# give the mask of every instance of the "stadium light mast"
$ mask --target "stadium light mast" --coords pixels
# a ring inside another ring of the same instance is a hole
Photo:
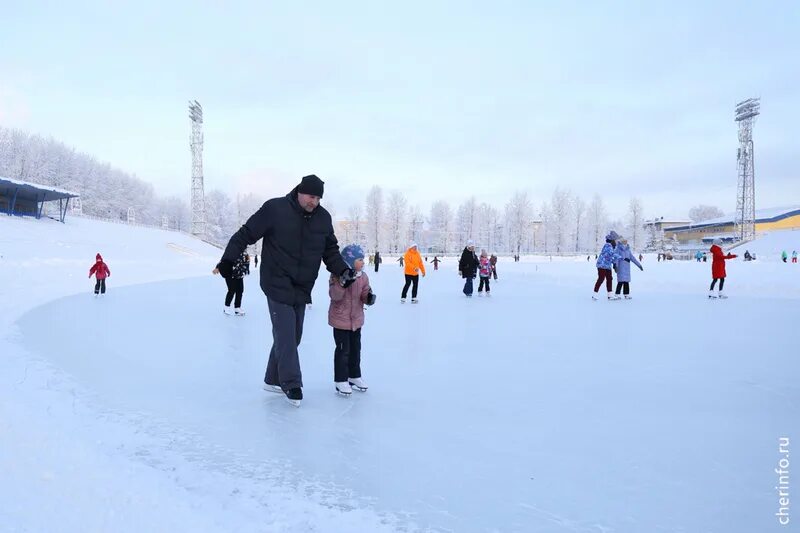
[[[738,176],[737,195],[737,206],[734,220],[735,224],[736,239],[741,242],[753,239],[755,235],[755,191],[754,168],[754,156],[752,132],[755,119],[760,113],[760,98],[750,98],[735,105],[735,120],[739,125],[738,136],[740,144],[737,153],[737,171]]]
[[[203,115],[202,106],[195,100],[189,102],[189,115],[192,125],[191,143],[192,161],[191,209],[192,214],[191,231],[192,235],[203,237],[205,232],[204,190],[202,160],[203,142],[202,123],[203,125]]]

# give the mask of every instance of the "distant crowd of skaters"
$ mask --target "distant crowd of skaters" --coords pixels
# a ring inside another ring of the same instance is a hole
[[[320,205],[325,183],[315,175],[308,175],[286,196],[270,199],[232,236],[213,272],[224,277],[228,289],[223,310],[227,314],[242,316],[243,277],[249,274],[250,258],[246,248],[262,240],[260,286],[267,299],[273,340],[263,381],[263,390],[283,394],[290,404],[299,407],[303,398],[303,386],[298,351],[302,336],[305,310],[311,303],[311,293],[323,262],[330,275],[328,282],[330,301],[328,321],[333,330],[334,344],[334,384],[337,393],[347,397],[355,390],[365,392],[368,388],[361,375],[361,329],[364,323],[364,306],[375,305],[376,298],[364,268],[366,261],[378,272],[383,260],[378,251],[366,257],[361,246],[353,244],[340,249],[334,233],[330,213]],[[634,257],[624,238],[611,230],[597,259],[598,278],[591,298],[596,299],[600,287],[605,282],[609,299],[630,298],[630,263],[643,270],[641,262]],[[478,256],[473,242],[468,240],[459,260],[458,273],[464,280],[463,293],[468,299],[473,296],[475,278],[479,278],[478,294],[489,296],[491,280],[497,280],[497,256],[484,250]],[[412,303],[416,303],[420,276],[425,277],[427,258],[423,260],[415,242],[411,244],[398,262],[404,270],[405,282],[401,292],[401,302],[405,302],[410,288]],[[721,297],[725,279],[725,261],[737,256],[723,253],[718,239],[710,249],[713,258],[710,298]],[[96,276],[95,295],[104,295],[105,281],[112,274],[99,252],[88,276]],[[612,269],[617,275],[617,292],[612,292]],[[437,271],[441,260],[434,255],[432,264]],[[259,267],[259,256],[255,255],[255,266]],[[792,256],[795,263],[797,255],[795,251]],[[514,262],[521,259],[515,253]]]

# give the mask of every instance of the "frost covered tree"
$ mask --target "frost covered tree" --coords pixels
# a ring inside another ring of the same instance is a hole
[[[636,197],[630,199],[627,225],[631,248],[634,250],[638,250],[644,243],[644,222],[643,207],[641,201]]]
[[[458,209],[456,217],[456,222],[455,231],[460,242],[466,242],[467,240],[476,238],[478,219],[478,206],[475,197],[471,197],[461,204]]]
[[[586,205],[584,201],[580,197],[576,195],[573,200],[573,214],[575,222],[575,252],[582,251],[581,245],[583,238],[582,236],[585,231]]]
[[[421,209],[417,204],[409,208],[407,219],[407,240],[410,242],[416,242],[421,245],[420,242],[423,236],[424,222],[424,216]]]
[[[452,232],[453,218],[452,209],[448,203],[440,200],[433,203],[428,221],[430,231],[431,229],[433,240],[433,244],[437,249],[443,253],[448,253],[453,244]]]
[[[206,238],[212,242],[220,245],[225,244],[239,227],[237,224],[237,216],[235,203],[223,192],[216,190],[212,190],[205,195],[206,231]]]
[[[368,246],[373,250],[380,250],[382,229],[384,216],[383,193],[382,189],[378,186],[373,186],[370,190],[366,199],[365,214],[367,229]]]
[[[528,242],[528,234],[531,229],[533,218],[533,205],[527,193],[519,191],[514,194],[505,207],[505,226],[507,227],[508,241],[508,246],[513,253],[520,254],[523,250],[523,246]]]
[[[70,190],[81,196],[83,214],[118,220],[125,220],[129,208],[134,207],[137,222],[160,226],[164,215],[164,201],[156,196],[151,185],[106,163],[99,162],[90,155],[82,153],[51,138],[46,138],[19,130],[0,127],[0,176]]]
[[[404,195],[398,191],[393,191],[389,198],[386,213],[386,217],[388,225],[388,243],[390,251],[397,252],[405,250],[407,243],[404,242],[406,217],[407,211],[407,201]]]
[[[499,215],[497,209],[486,203],[481,203],[478,209],[478,232],[479,240],[484,248],[491,252],[497,251],[502,240],[501,227],[499,220]]]
[[[554,192],[549,206],[550,218],[550,225],[552,225],[552,230],[553,250],[557,253],[561,253],[571,248],[570,230],[572,219],[572,202],[570,192],[557,187]]]
[[[363,243],[363,211],[361,205],[357,204],[351,206],[348,212],[348,228],[351,233],[351,235],[347,237],[352,241],[361,244]]]
[[[595,194],[589,207],[587,220],[589,225],[591,237],[591,241],[595,251],[599,251],[604,243],[606,232],[608,229],[608,217],[603,200],[598,194]]]
[[[701,205],[703,204],[692,207],[689,211],[688,215],[690,220],[696,223],[724,216],[724,214],[717,206]]]

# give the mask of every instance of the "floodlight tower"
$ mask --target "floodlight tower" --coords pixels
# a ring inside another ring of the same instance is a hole
[[[739,125],[738,136],[740,144],[737,154],[738,184],[737,189],[737,206],[735,216],[735,225],[736,239],[740,241],[752,240],[755,236],[755,193],[754,170],[754,155],[752,135],[753,126],[755,119],[760,113],[760,98],[751,98],[737,104],[735,108],[735,120]]]
[[[192,124],[191,144],[192,162],[191,209],[192,213],[191,234],[198,236],[204,236],[205,232],[204,191],[202,162],[203,140],[202,126],[203,122],[203,114],[201,105],[195,100],[189,102],[189,114]]]

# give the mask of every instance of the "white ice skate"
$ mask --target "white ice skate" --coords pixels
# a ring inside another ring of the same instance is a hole
[[[491,295],[489,291],[486,292],[486,296],[487,298],[491,297]]]
[[[615,293],[609,292],[608,292],[608,300],[619,300],[622,298],[618,295],[613,294]]]
[[[223,313],[226,315],[232,315],[231,308],[227,306],[226,305],[223,309]]]
[[[352,388],[348,382],[335,382],[335,388],[337,393],[344,396],[350,396],[352,393]]]
[[[598,293],[593,293],[592,295],[592,299],[593,301],[597,301],[599,300],[598,295]]]
[[[406,298],[401,298],[401,301],[400,299],[401,304],[407,303],[406,302]]]
[[[292,399],[287,396],[286,399],[287,402],[294,407],[295,407],[299,408],[301,405],[301,400]]]
[[[479,297],[483,297],[484,295],[482,291],[479,291],[478,294]]]
[[[240,308],[236,308],[234,312],[235,316],[245,316],[246,313],[242,310]]]
[[[412,298],[411,302],[412,304],[416,304],[418,303],[418,299],[416,298]]]
[[[721,291],[719,291],[718,296],[719,299],[726,299],[728,298],[727,295],[723,294],[723,292]]]
[[[366,392],[368,388],[367,384],[365,383],[363,379],[359,377],[360,378],[350,378],[349,383],[352,387],[361,392]]]
[[[710,290],[708,296],[709,299],[717,299],[717,296],[714,290]]]
[[[626,300],[630,300],[633,298],[629,295],[624,295],[624,299]]]
[[[280,386],[264,383],[263,385],[263,389],[268,392],[278,393],[283,394],[283,391],[284,392]]]

